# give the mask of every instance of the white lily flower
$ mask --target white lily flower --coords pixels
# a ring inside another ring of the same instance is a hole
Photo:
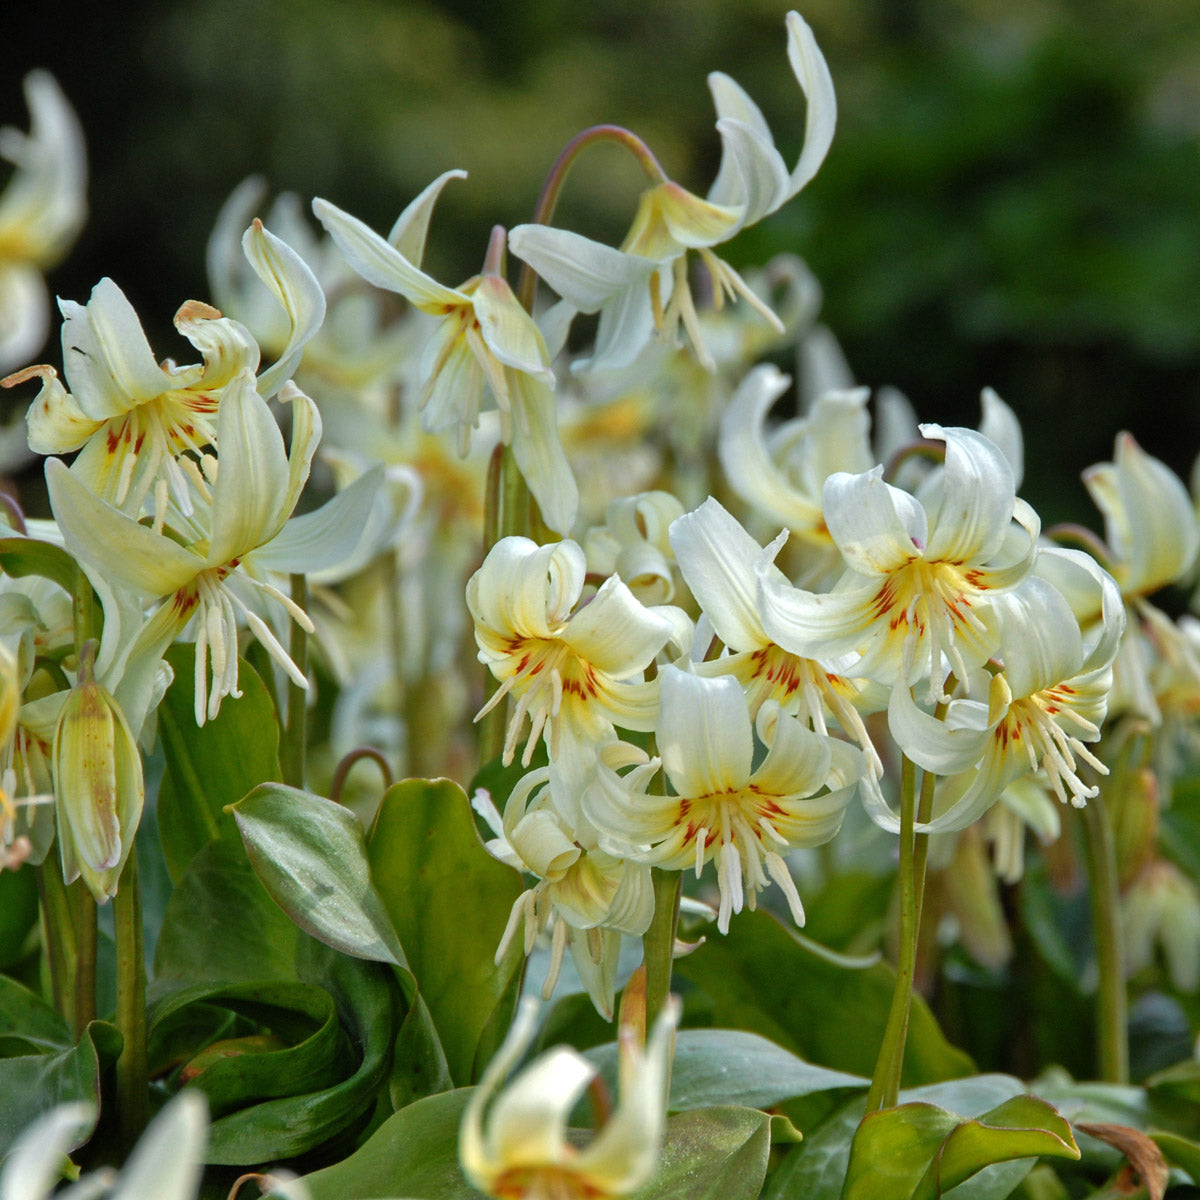
[[[254,607],[256,593],[281,605],[310,633],[311,620],[274,586],[261,581],[261,572],[320,570],[352,551],[374,496],[363,489],[347,489],[316,514],[288,523],[306,480],[321,429],[314,402],[288,384],[282,395],[292,406],[292,439],[289,453],[266,401],[256,391],[254,377],[246,370],[225,389],[216,426],[222,453],[209,496],[198,499],[192,525],[179,521],[184,544],[132,519],[89,491],[57,459],[47,462],[46,474],[51,503],[66,544],[103,596],[114,596],[114,587],[158,606],[148,623],[131,632],[118,599],[105,607],[105,644],[114,638],[119,649],[101,646],[107,671],[121,681],[115,690],[135,728],[134,711],[145,713],[144,706],[124,702],[126,694],[142,695],[164,649],[196,618],[196,723],[215,716],[225,695],[237,695],[237,629],[239,613],[255,636],[299,687],[308,683]]]
[[[777,701],[783,710],[826,736],[826,711],[860,744],[875,777],[882,776],[883,768],[860,714],[883,709],[887,699],[866,681],[838,675],[820,662],[792,654],[767,637],[758,611],[756,564],[762,556],[762,548],[716,500],[710,497],[702,506],[672,523],[670,535],[681,573],[717,636],[731,653],[692,667],[699,674],[731,674],[744,688],[752,717],[767,699]],[[777,573],[780,586],[788,585],[781,573]]]
[[[36,353],[47,339],[49,303],[41,271],[56,264],[79,233],[86,216],[86,160],[82,132],[76,116],[55,80],[43,70],[28,73],[23,84],[32,122],[28,136],[11,127],[0,128],[0,154],[17,168],[0,198],[0,371],[7,371]]]
[[[976,431],[922,425],[923,435],[945,441],[945,466],[920,499],[883,482],[881,466],[861,474],[832,474],[825,483],[823,509],[829,531],[848,567],[832,592],[814,593],[782,584],[769,566],[783,539],[767,549],[759,566],[759,611],[766,634],[792,653],[826,660],[855,652],[862,656],[852,672],[890,685],[896,679],[910,684],[927,674],[931,696],[941,696],[946,664],[963,680],[996,649],[996,632],[987,617],[990,598],[1019,584],[1033,566],[1040,523],[1034,510],[1015,496],[1012,470],[1000,449]]]
[[[611,576],[585,605],[577,608],[584,588],[586,565],[582,548],[570,541],[541,546],[524,537],[506,537],[496,544],[467,584],[466,599],[474,621],[480,660],[502,684],[475,719],[480,717],[511,694],[517,702],[509,723],[503,761],[511,763],[526,714],[532,724],[522,761],[529,766],[535,744],[544,731],[552,760],[568,750],[580,751],[605,741],[615,725],[630,730],[652,730],[658,711],[657,682],[643,680],[644,671],[677,631],[671,614],[642,606],[618,576]]]
[[[624,846],[631,857],[672,870],[694,867],[698,877],[707,862],[716,860],[720,901],[717,928],[727,933],[731,914],[756,905],[757,893],[773,881],[782,889],[796,924],[804,923],[804,910],[784,857],[790,849],[820,845],[835,836],[866,765],[858,749],[812,732],[773,701],[763,703],[753,724],[739,683],[729,676],[706,678],[667,665],[661,673],[662,708],[656,731],[662,765],[673,795],[654,795],[646,790],[657,761],[623,776],[600,767],[597,786],[584,797],[585,812],[611,848]],[[755,731],[768,752],[757,769],[752,769]]]
[[[604,578],[616,574],[626,581],[637,598],[647,604],[666,604],[674,595],[673,555],[667,532],[671,523],[683,514],[683,506],[675,496],[663,491],[651,491],[616,498],[607,505],[604,526],[591,528],[582,540],[590,573]]]
[[[358,220],[323,199],[315,199],[312,208],[352,267],[368,282],[406,297],[418,309],[441,319],[423,351],[421,401],[423,426],[431,432],[457,429],[460,453],[465,453],[482,407],[485,381],[499,411],[502,433],[549,527],[567,534],[574,521],[579,494],[558,435],[553,382],[546,343],[533,318],[523,309],[492,259],[499,258],[491,249],[486,270],[457,288],[447,288],[425,273],[399,249]],[[425,237],[409,240],[420,251]]]
[[[0,381],[6,387],[40,376],[43,385],[28,412],[29,444],[38,453],[52,455],[83,448],[70,469],[95,493],[136,518],[152,492],[157,520],[163,520],[169,496],[183,513],[191,514],[192,495],[183,454],[217,446],[218,409],[226,388],[246,372],[254,373],[259,367],[260,349],[248,329],[205,304],[190,300],[177,311],[174,325],[202,355],[203,363],[184,366],[156,362],[134,309],[116,283],[105,277],[94,289],[87,305],[61,300],[64,371],[72,391],[67,391],[50,365],[31,366]],[[255,384],[266,397],[277,392],[298,362],[304,345],[318,328],[324,315],[324,298],[314,277],[298,255],[256,221],[246,232],[242,243],[247,260],[286,314],[289,332],[281,357],[259,376]]]
[[[679,1006],[673,997],[665,1005],[644,1048],[633,1028],[627,1026],[618,1031],[620,1101],[613,1115],[582,1148],[567,1133],[568,1116],[596,1074],[596,1067],[571,1047],[557,1046],[541,1054],[500,1090],[500,1084],[531,1043],[536,1029],[536,1002],[523,1001],[513,1025],[467,1105],[459,1134],[459,1155],[465,1176],[476,1188],[499,1200],[605,1200],[634,1193],[651,1179],[657,1163],[664,1130],[667,1083]]]
[[[1078,551],[1044,549],[1035,570],[1019,587],[995,599],[992,616],[998,630],[1002,672],[990,677],[986,700],[952,699],[942,721],[918,707],[904,683],[894,686],[888,722],[894,740],[915,764],[941,775],[969,773],[967,785],[956,793],[952,803],[919,830],[923,832],[945,832],[965,828],[990,808],[1017,777],[1039,769],[1059,801],[1080,808],[1099,790],[1080,779],[1078,759],[1104,775],[1109,770],[1086,745],[1099,739],[1111,689],[1112,666],[1124,627],[1124,613],[1115,583],[1089,556]],[[1064,581],[1069,591],[1091,590],[1103,612],[1103,621],[1085,636],[1056,582]],[[873,810],[871,815],[886,828],[899,829],[895,814]]]
[[[779,330],[779,319],[728,264],[715,255],[712,249],[781,207],[812,179],[830,147],[836,120],[836,99],[828,68],[809,27],[795,11],[787,15],[788,59],[807,102],[804,150],[789,173],[759,108],[733,80],[718,72],[709,76],[723,148],[721,167],[706,200],[665,178],[642,194],[630,229],[619,251],[572,232],[541,225],[518,225],[509,235],[510,250],[526,262],[576,311],[601,313],[594,352],[588,369],[620,367],[632,361],[655,328],[671,339],[682,323],[700,362],[709,370],[716,369],[701,330],[687,272],[687,251],[695,251],[711,277],[715,304],[742,297]]]

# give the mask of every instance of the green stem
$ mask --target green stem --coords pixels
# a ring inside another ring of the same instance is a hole
[[[576,135],[563,149],[549,171],[538,199],[533,218],[533,223],[548,224],[552,218],[561,192],[571,168],[585,148],[603,141],[615,142],[631,152],[650,180],[656,185],[667,181],[668,177],[656,158],[643,141],[629,130],[615,125],[603,124],[591,127]],[[520,275],[517,294],[519,302],[528,312],[532,312],[536,296],[537,276],[528,264],[524,264]]]
[[[1127,1008],[1115,849],[1111,826],[1102,793],[1089,800],[1082,812],[1085,853],[1089,870],[1090,895],[1099,977],[1096,1014],[1099,1067],[1099,1078],[1104,1082],[1127,1083],[1129,1078],[1127,1027]]]
[[[678,923],[682,873],[652,867],[652,884],[654,889],[655,907],[652,922],[643,936],[643,959],[647,974],[646,1024],[650,1029],[670,994],[676,933]]]
[[[127,1151],[133,1146],[148,1121],[148,1088],[145,949],[136,846],[125,863],[113,901],[116,946],[117,996],[117,1025],[123,1037],[123,1049],[117,1063],[117,1110],[122,1143]]]
[[[71,904],[63,879],[58,851],[54,850],[36,869],[41,909],[43,938],[49,971],[54,1006],[65,1021],[74,1026],[76,1018],[75,990],[74,985],[76,958],[76,936]]]
[[[289,679],[287,691],[287,715],[280,757],[283,783],[299,788],[303,787],[306,771],[306,752],[307,690]],[[302,674],[307,676],[308,654],[308,636],[306,630],[293,617],[289,636],[289,656]],[[290,578],[291,599],[299,609],[304,610],[307,604],[307,580],[305,574],[292,574]]]
[[[921,903],[917,890],[917,872],[918,858],[914,833],[916,800],[915,765],[905,756],[902,761],[900,803],[899,866],[900,912],[899,944],[895,986],[883,1037],[866,1103],[867,1114],[897,1104],[911,1002]],[[922,886],[924,881],[924,852],[920,856]]]
[[[96,901],[82,880],[77,880],[67,888],[67,895],[73,910],[76,935],[76,956],[74,986],[74,1014],[73,1027],[77,1037],[81,1035],[89,1023],[96,1019],[97,948],[97,908]]]

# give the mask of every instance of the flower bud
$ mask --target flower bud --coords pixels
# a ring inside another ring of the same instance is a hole
[[[53,748],[53,779],[59,843],[64,879],[70,883],[81,876],[99,904],[116,893],[118,880],[131,849],[144,802],[142,759],[125,717],[112,695],[100,684],[86,679],[71,690],[63,705],[55,733]]]
[[[1200,982],[1200,893],[1192,882],[1169,861],[1159,860],[1148,864],[1124,895],[1122,909],[1127,973],[1132,976],[1153,962],[1156,947],[1160,947],[1169,977],[1177,990],[1187,993],[1194,992]]]

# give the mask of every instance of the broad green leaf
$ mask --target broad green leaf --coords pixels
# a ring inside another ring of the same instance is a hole
[[[334,1086],[344,1078],[350,1047],[340,1025],[332,995],[313,984],[265,982],[228,985],[202,985],[178,991],[156,1006],[151,1015],[150,1069],[165,1057],[164,1050],[175,1052],[181,1039],[174,1035],[201,1027],[216,1014],[223,1014],[229,1023],[228,1036],[193,1043],[184,1051],[187,1057],[180,1074],[180,1084],[198,1087],[208,1098],[212,1117],[264,1100],[307,1093]],[[202,1011],[189,1022],[189,1009]]]
[[[70,594],[74,591],[77,576],[75,561],[65,549],[51,543],[25,537],[0,537],[0,568],[7,574],[14,577],[39,576],[52,580]]]
[[[934,1200],[993,1164],[1027,1159],[1016,1168],[1016,1178],[1004,1177],[1004,1186],[1011,1188],[1031,1169],[1037,1157],[1046,1155],[1076,1159],[1080,1156],[1067,1122],[1045,1102],[1028,1095],[1018,1095],[970,1120],[927,1102],[907,1104],[867,1115],[855,1135],[842,1200],[876,1200],[881,1196],[920,1200]]]
[[[169,900],[156,947],[154,993],[159,994],[182,985],[204,982],[223,983],[295,979],[295,953],[300,931],[270,898],[251,867],[241,842],[215,841],[205,846],[189,863]]]
[[[37,879],[34,867],[27,864],[16,871],[0,871],[0,969],[7,968],[19,958],[24,950],[26,939],[38,919],[38,902]]]
[[[881,962],[858,970],[837,965],[810,950],[772,915],[760,909],[734,917],[727,937],[713,932],[699,950],[677,962],[676,972],[706,992],[713,1003],[713,1024],[759,1033],[808,1061],[852,1074],[871,1076],[893,990],[894,972]],[[968,1056],[948,1043],[922,999],[914,995],[904,1072],[905,1085],[967,1075],[973,1070]]]
[[[458,1131],[464,1109],[473,1089],[461,1089],[421,1099],[390,1116],[358,1151],[336,1164],[303,1178],[312,1200],[375,1200],[382,1197],[402,1196],[423,1200],[479,1200],[480,1194],[463,1178],[457,1156]]]
[[[389,1098],[394,1110],[399,1110],[420,1098],[453,1089],[454,1085],[446,1060],[446,1056],[427,1006],[413,981],[414,994],[397,1035],[389,1084]]]
[[[329,991],[352,1051],[344,1056],[342,1081],[321,1090],[264,1101],[217,1118],[210,1130],[208,1161],[219,1164],[242,1165],[289,1157],[309,1151],[364,1121],[376,1104],[388,1071],[395,1031],[394,1013],[398,998],[395,985],[384,967],[341,955],[316,942],[304,938],[296,960],[301,979]]]
[[[655,1175],[648,1184],[634,1194],[634,1200],[755,1200],[760,1194],[766,1174],[771,1141],[771,1117],[753,1108],[711,1107],[694,1109],[671,1117],[667,1122],[663,1148]]]
[[[362,828],[352,812],[319,796],[279,784],[269,783],[259,786],[232,807],[253,868],[272,898],[302,930],[347,955],[404,966],[405,960],[387,911],[373,885]]]
[[[517,945],[497,967],[493,958],[512,906],[524,888],[519,873],[490,857],[479,839],[465,791],[451,780],[409,780],[397,784],[385,793],[369,836],[368,851],[372,876],[434,1022],[453,1081],[461,1084],[476,1078],[496,1047],[480,1041],[488,1026],[504,1035],[514,999],[514,981],[522,959]],[[493,1015],[503,1003],[500,1022],[492,1022]]]
[[[258,674],[243,659],[237,664],[241,698],[227,697],[217,717],[198,727],[193,714],[195,646],[182,643],[171,648],[166,657],[176,674],[158,710],[158,727],[166,765],[158,799],[157,814],[162,848],[173,880],[178,880],[194,854],[218,836],[236,840],[237,832],[232,816],[223,811],[261,783],[279,781],[278,726],[273,700]]]
[[[6,1153],[15,1137],[32,1121],[58,1103],[81,1100],[99,1105],[101,1073],[113,1064],[120,1053],[121,1037],[113,1025],[97,1021],[90,1023],[76,1044],[66,1023],[41,998],[10,979],[0,976],[0,1158]]]
[[[869,1079],[809,1064],[783,1048],[755,1034],[729,1029],[684,1029],[677,1034],[671,1080],[669,1109],[676,1111],[720,1105],[737,1105],[758,1109],[772,1108],[790,1099],[818,1092],[849,1089],[866,1091]],[[616,1080],[617,1051],[615,1042],[587,1051],[585,1056],[597,1064],[606,1079]]]

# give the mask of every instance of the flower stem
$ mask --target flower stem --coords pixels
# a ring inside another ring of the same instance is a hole
[[[307,691],[289,679],[287,691],[287,713],[281,752],[281,771],[284,783],[299,788],[303,787],[306,772],[307,706]],[[289,657],[303,675],[307,675],[308,634],[293,617],[289,637]],[[303,611],[307,605],[307,580],[305,574],[291,574],[290,579],[291,600]]]
[[[585,149],[602,141],[616,142],[630,151],[654,185],[668,181],[668,177],[649,147],[635,134],[621,126],[602,124],[583,130],[566,145],[550,169],[538,199],[533,218],[533,223],[548,224],[552,218],[561,192],[571,168]],[[517,294],[519,302],[527,311],[532,313],[536,296],[537,276],[526,263],[520,274]]]
[[[146,1037],[146,982],[144,936],[136,846],[128,857],[113,898],[113,911],[116,943],[117,997],[117,1024],[123,1038],[123,1049],[117,1063],[117,1109],[122,1144],[129,1150],[146,1125],[148,1117],[148,1075]]]
[[[895,986],[883,1037],[866,1103],[867,1114],[897,1104],[908,1026],[924,885],[928,837],[914,834],[916,814],[916,767],[908,758],[902,760],[900,803],[899,885],[900,889],[899,944]],[[922,802],[926,796],[926,782],[931,801],[933,776],[927,773],[922,785]]]
[[[74,1008],[73,1027],[77,1037],[81,1035],[89,1023],[96,1018],[97,946],[97,904],[91,893],[81,880],[77,880],[65,890],[73,911],[76,945],[74,981]]]
[[[76,1017],[74,978],[77,954],[76,936],[71,904],[63,879],[58,853],[54,850],[36,869],[41,908],[43,941],[48,964],[54,1007],[65,1020],[74,1027]]]
[[[643,961],[646,968],[646,1026],[650,1029],[670,994],[676,933],[679,914],[682,873],[655,867],[651,871],[655,902],[654,916],[643,937]]]
[[[1088,866],[1091,904],[1099,977],[1096,1009],[1099,1077],[1104,1082],[1127,1083],[1129,1076],[1126,997],[1115,849],[1109,816],[1101,793],[1089,800],[1082,812],[1085,854]]]

